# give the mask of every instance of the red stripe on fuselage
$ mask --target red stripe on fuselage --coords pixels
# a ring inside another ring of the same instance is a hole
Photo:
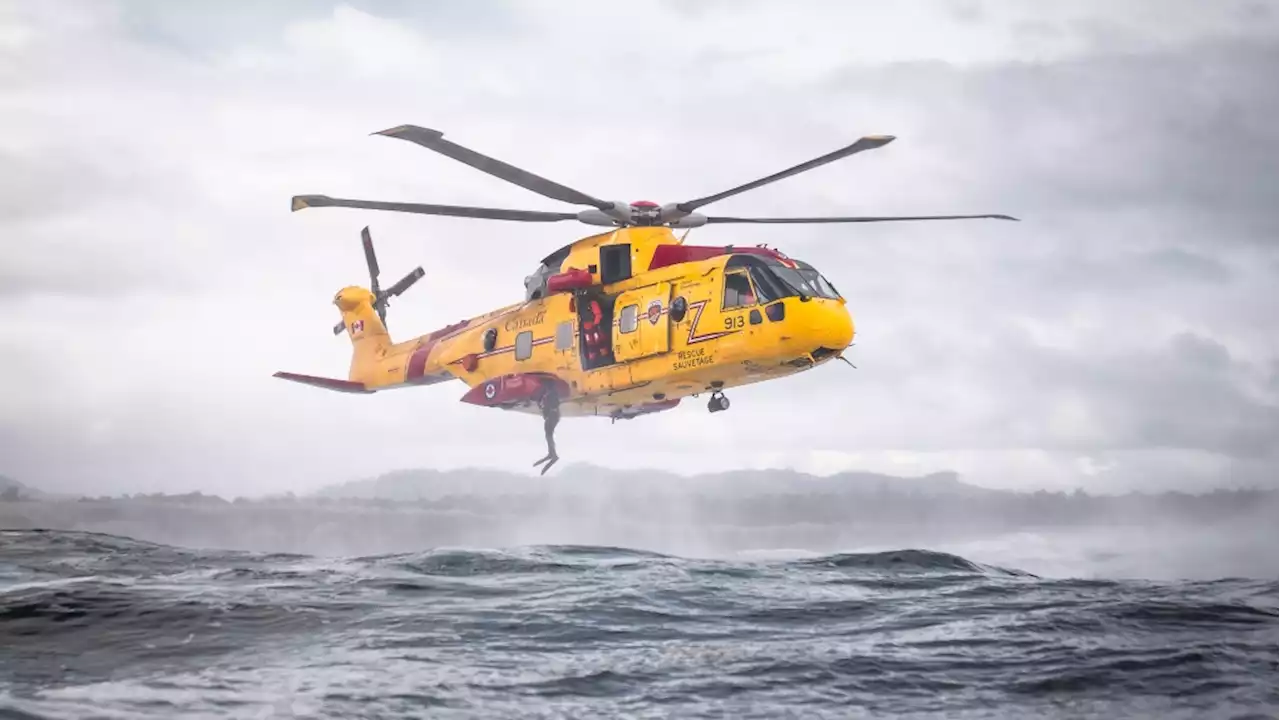
[[[514,352],[515,348],[515,344],[496,348],[492,350],[476,354],[475,357],[479,360],[504,354]],[[554,335],[542,338],[534,339],[531,344],[532,347],[543,345],[554,341]],[[462,358],[457,358],[449,364],[461,364]]]
[[[425,366],[431,350],[442,340],[462,330],[471,324],[468,319],[436,330],[427,335],[422,343],[412,353],[406,368],[406,382],[417,384],[430,384],[446,380],[450,376],[438,374],[428,377],[424,376]]]
[[[718,331],[702,335],[697,335],[697,329],[700,318],[708,300],[700,300],[689,304],[689,309],[694,313],[690,323],[690,329],[686,344],[690,345],[715,339],[739,332],[738,330],[722,331]]]

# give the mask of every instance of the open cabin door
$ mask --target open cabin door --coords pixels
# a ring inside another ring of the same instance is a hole
[[[671,291],[671,282],[663,282],[619,294],[614,305],[614,312],[617,319],[614,335],[613,349],[616,362],[624,362],[667,352],[670,348],[670,333],[669,306]]]

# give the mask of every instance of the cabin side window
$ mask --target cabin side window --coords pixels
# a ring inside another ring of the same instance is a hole
[[[756,304],[756,299],[751,283],[745,270],[728,270],[724,275],[724,289],[722,309],[726,310],[750,306]]]
[[[623,308],[620,315],[619,326],[621,333],[630,333],[635,331],[637,327],[638,305],[632,304]]]
[[[528,359],[532,353],[532,331],[523,331],[516,336],[515,345],[515,359],[519,361]]]
[[[757,295],[757,300],[762,304],[770,303],[789,295],[786,287],[764,267],[752,264],[749,269],[752,282]]]
[[[557,350],[566,350],[571,348],[573,344],[573,329],[571,321],[565,321],[557,324],[555,346]]]

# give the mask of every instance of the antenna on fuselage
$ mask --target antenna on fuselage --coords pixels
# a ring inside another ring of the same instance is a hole
[[[844,351],[841,351],[841,353],[837,355],[838,359],[842,360],[852,368],[857,369],[856,365],[853,364],[849,359],[844,356]],[[851,344],[844,349],[847,350],[855,345],[857,343],[849,343]]]

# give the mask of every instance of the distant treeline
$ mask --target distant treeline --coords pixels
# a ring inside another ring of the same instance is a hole
[[[607,495],[610,504],[632,516],[663,518],[674,506],[704,522],[720,524],[761,525],[796,522],[835,523],[845,521],[968,524],[974,520],[1006,526],[1048,526],[1124,522],[1146,517],[1175,521],[1194,520],[1219,521],[1263,507],[1275,508],[1280,497],[1275,489],[1222,489],[1200,494],[1176,492],[1091,495],[1079,490],[1067,493],[1041,490],[1029,493],[984,490],[973,494],[902,492],[887,488],[839,491],[812,489],[736,495],[731,493],[691,490],[681,494],[650,492],[639,489]],[[602,511],[602,495],[532,488],[522,493],[482,494],[450,494],[435,498],[400,498],[289,494],[259,498],[237,497],[231,500],[198,492],[178,494],[152,493],[78,498],[75,502],[108,506],[127,503],[270,508],[353,508],[427,511],[484,515],[555,515]]]
[[[1122,521],[1144,514],[1174,519],[1220,519],[1260,507],[1275,507],[1278,489],[1221,489],[1206,493],[1163,492],[1092,495],[1081,490],[1018,492],[985,488],[961,482],[955,473],[945,472],[916,477],[896,477],[862,472],[818,477],[792,471],[741,471],[685,477],[653,471],[614,471],[577,464],[558,477],[538,478],[491,471],[398,471],[375,478],[327,487],[313,494],[226,498],[203,493],[146,493],[77,498],[80,503],[108,504],[138,502],[204,506],[314,507],[353,507],[471,513],[484,515],[576,513],[616,509],[630,515],[662,517],[675,507],[708,522],[755,525],[782,522],[914,522],[982,517],[985,523],[1000,517],[1016,524],[1073,524]],[[11,481],[0,500],[13,501],[47,498]]]
[[[778,548],[835,549],[872,545],[923,547],[934,543],[1029,531],[1110,529],[1125,531],[1146,528],[1179,534],[1212,526],[1234,535],[1244,529],[1274,536],[1277,490],[1223,490],[1202,494],[1170,492],[1111,496],[1041,491],[1024,493],[969,486],[950,473],[903,479],[857,472],[822,478],[787,472],[743,472],[687,478],[665,474],[619,473],[570,467],[558,477],[540,478],[485,472],[408,471],[328,488],[314,495],[227,499],[199,492],[0,502],[0,528],[46,528],[96,531],[176,545],[340,555],[404,552],[439,546],[499,547],[532,544],[586,544],[637,547],[680,554]]]

